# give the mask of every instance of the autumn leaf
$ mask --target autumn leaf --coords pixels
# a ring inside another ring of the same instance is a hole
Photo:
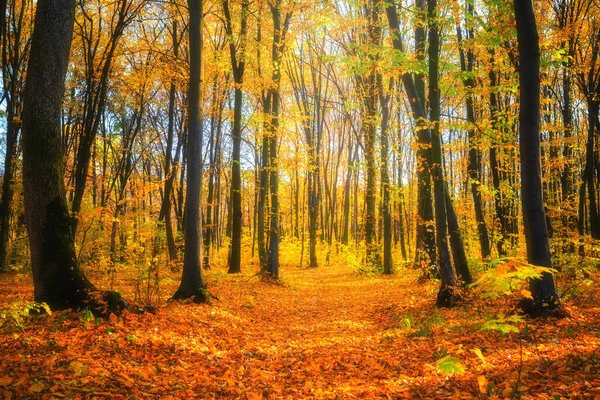
[[[461,360],[451,355],[447,355],[436,362],[437,369],[440,373],[448,375],[456,373],[457,374],[462,374],[466,371],[466,367],[462,364]]]
[[[44,390],[45,386],[41,383],[37,381],[35,381],[29,388],[30,391],[36,393],[38,393]]]
[[[6,386],[10,384],[13,380],[11,377],[7,376],[2,376],[4,377],[0,377],[0,386]]]
[[[86,374],[88,369],[85,365],[80,362],[76,361],[74,361],[69,364],[70,369],[77,375],[79,375]]]
[[[488,366],[487,365],[487,362],[485,358],[482,353],[481,349],[477,348],[475,348],[471,350],[481,361],[484,367]]]
[[[526,298],[531,299],[533,299],[532,293],[528,290],[525,289],[521,290],[521,294]]]
[[[480,393],[485,394],[487,394],[488,381],[486,377],[482,375],[480,377],[479,375],[477,379],[478,381],[478,385]]]

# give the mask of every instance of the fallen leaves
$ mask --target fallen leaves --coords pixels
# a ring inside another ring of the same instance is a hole
[[[342,266],[307,270],[293,268],[282,270],[286,285],[269,285],[216,271],[208,275],[210,288],[222,300],[211,306],[174,302],[161,303],[157,314],[110,316],[107,321],[83,320],[78,313],[59,312],[49,315],[24,318],[19,328],[5,319],[0,335],[0,397],[60,396],[70,398],[80,396],[186,398],[202,393],[217,398],[261,399],[266,398],[460,398],[478,396],[506,397],[511,395],[517,381],[516,373],[520,365],[519,340],[523,340],[523,370],[519,393],[525,397],[550,398],[552,394],[600,396],[600,362],[592,353],[600,344],[597,331],[600,310],[594,306],[575,308],[570,321],[528,321],[528,335],[519,339],[518,333],[480,330],[485,321],[501,312],[496,303],[466,298],[466,306],[448,310],[436,310],[429,295],[435,289],[432,284],[416,285],[409,271],[391,277],[357,276]],[[29,296],[31,286],[20,285],[23,296]]]

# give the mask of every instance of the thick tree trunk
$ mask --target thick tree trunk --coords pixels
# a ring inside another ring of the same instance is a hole
[[[183,269],[181,282],[179,288],[173,296],[174,300],[193,297],[195,302],[204,302],[208,300],[201,271],[202,255],[202,229],[201,206],[202,176],[202,90],[201,86],[202,50],[202,18],[203,0],[188,0],[189,13],[190,71],[188,99],[188,124],[189,130],[188,137],[187,164],[187,182],[184,223],[184,236],[185,244]]]
[[[53,309],[75,308],[88,306],[98,311],[120,310],[128,304],[113,292],[98,293],[79,268],[76,259],[71,219],[67,207],[65,195],[62,146],[61,139],[61,108],[73,31],[75,0],[38,1],[24,94],[23,125],[23,159],[24,199],[30,246],[35,298],[36,302],[45,302]]]
[[[523,220],[527,249],[528,262],[537,266],[552,267],[550,248],[543,201],[540,138],[540,81],[539,68],[540,56],[536,23],[533,8],[532,0],[514,0],[514,4],[520,60],[520,110],[519,119],[520,127],[521,183]],[[530,279],[530,290],[533,296],[533,303],[523,308],[532,315],[546,314],[550,308],[554,308],[560,304],[552,274],[544,272],[541,279]]]
[[[364,139],[364,153],[366,168],[365,211],[364,221],[365,227],[366,262],[369,267],[379,268],[382,264],[376,234],[376,180],[377,170],[375,156],[377,117],[377,104],[378,98],[377,77],[375,69],[376,61],[372,54],[369,61],[370,69],[367,75],[361,79],[362,83],[364,116],[362,120]],[[372,47],[378,47],[381,40],[381,29],[378,24],[379,14],[378,9],[379,5],[374,1],[369,1],[365,8],[365,13],[368,18],[368,45]]]

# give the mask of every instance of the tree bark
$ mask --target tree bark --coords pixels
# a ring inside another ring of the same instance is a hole
[[[444,180],[442,166],[442,154],[440,132],[440,95],[438,81],[439,65],[439,36],[437,18],[437,0],[428,0],[429,32],[429,46],[428,50],[429,60],[429,99],[431,131],[431,142],[432,158],[431,171],[434,184],[434,196],[436,231],[436,240],[438,255],[438,263],[439,273],[442,281],[438,296],[437,305],[441,307],[451,306],[454,302],[454,295],[456,282],[450,259],[447,237],[447,220],[446,213]]]
[[[519,69],[520,95],[520,104],[519,121],[520,125],[521,183],[523,222],[527,249],[527,257],[529,263],[537,266],[552,267],[550,248],[543,199],[541,163],[540,134],[540,78],[539,71],[540,56],[538,36],[532,0],[514,0],[514,5],[520,61]],[[560,300],[556,291],[552,273],[543,272],[541,279],[530,279],[530,290],[533,296],[533,304],[523,310],[535,315],[546,314],[545,309],[553,308],[560,304]]]
[[[415,266],[421,270],[425,276],[437,276],[438,272],[436,265],[437,256],[436,251],[436,243],[434,223],[433,200],[431,189],[431,162],[430,133],[427,127],[425,83],[425,77],[421,74],[416,74],[413,81],[415,101],[420,103],[421,116],[415,116],[415,110],[413,110],[413,117],[417,129],[417,179],[418,183],[417,196],[417,212],[418,216],[416,237]],[[421,62],[425,61],[426,34],[424,29],[425,23],[425,0],[415,0],[415,4],[421,15],[421,20],[415,31],[415,49],[417,53],[417,59]]]
[[[188,113],[187,174],[187,182],[184,223],[184,238],[185,242],[184,261],[181,282],[179,288],[173,296],[174,300],[194,297],[194,302],[206,302],[208,298],[201,271],[202,257],[202,228],[201,207],[202,173],[202,82],[201,74],[202,62],[202,34],[203,0],[188,0],[189,18],[190,70],[188,101]]]
[[[175,121],[176,82],[173,78],[170,83],[169,90],[168,120],[167,135],[167,140],[165,154],[165,163],[164,167],[165,173],[165,178],[163,200],[159,220],[164,218],[165,224],[169,260],[173,261],[177,259],[177,253],[173,231],[171,211],[172,211],[171,196],[175,175],[175,171],[172,167],[172,155],[174,139]],[[175,60],[177,60],[179,51],[178,26],[177,21],[173,19],[172,26],[172,32],[173,55]]]
[[[389,127],[390,109],[389,103],[391,95],[383,92],[382,78],[380,74],[378,77],[381,108],[382,112],[381,123],[381,179],[382,201],[381,205],[383,217],[383,274],[392,274],[393,270],[392,251],[392,219],[390,195],[391,188],[388,167],[389,148],[388,131]],[[390,88],[393,88],[393,78],[390,78]]]
[[[365,77],[361,77],[364,115],[362,120],[364,139],[364,154],[366,167],[365,212],[364,220],[365,228],[366,262],[368,266],[378,268],[382,265],[376,235],[376,175],[377,171],[375,157],[376,132],[377,120],[377,91],[376,60],[373,55],[369,55],[369,71]],[[379,5],[376,1],[372,0],[365,6],[365,13],[368,18],[368,46],[378,47],[381,40],[381,30],[379,26],[378,9]]]
[[[241,272],[241,250],[242,222],[242,206],[241,163],[242,118],[243,96],[242,88],[245,69],[247,22],[249,4],[249,0],[243,0],[241,6],[240,49],[236,50],[233,34],[232,21],[229,8],[229,0],[223,0],[223,7],[226,20],[226,31],[229,38],[229,47],[235,85],[234,96],[234,116],[232,132],[232,176],[230,196],[231,200],[232,224],[232,231],[228,273],[237,273]]]
[[[120,310],[128,305],[114,292],[99,293],[84,275],[77,264],[71,220],[68,211],[65,195],[62,144],[61,139],[61,109],[74,23],[75,0],[38,1],[24,93],[23,126],[23,157],[24,201],[29,238],[34,286],[34,297],[37,302],[45,302],[53,309],[74,308],[88,306],[97,311]]]
[[[457,24],[457,36],[459,44],[459,48],[461,69],[466,78],[463,79],[463,84],[467,90],[465,101],[468,125],[469,155],[468,170],[478,230],[481,254],[483,259],[488,259],[491,254],[488,232],[484,217],[481,193],[481,182],[482,178],[481,167],[481,155],[478,147],[475,129],[476,127],[476,121],[473,96],[472,92],[475,86],[475,81],[472,76],[473,69],[475,62],[475,57],[472,46],[465,51],[462,36],[462,29]],[[471,19],[473,19],[474,9],[473,0],[467,1],[467,21],[466,40],[473,40],[474,36]]]

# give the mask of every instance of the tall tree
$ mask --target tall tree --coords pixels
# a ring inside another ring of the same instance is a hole
[[[6,102],[6,132],[4,170],[2,186],[2,197],[0,205],[0,272],[7,269],[7,255],[11,218],[11,211],[13,200],[13,180],[15,175],[18,138],[21,126],[22,96],[24,81],[26,62],[29,53],[30,37],[30,29],[28,25],[31,21],[29,16],[33,9],[33,4],[27,1],[10,2],[8,12],[8,19],[5,18],[6,8],[6,1],[0,7],[0,24],[2,24],[0,35],[2,56],[2,72],[4,95]]]
[[[431,163],[430,133],[427,126],[425,83],[425,76],[419,72],[411,78],[413,82],[415,101],[420,102],[418,106],[423,114],[417,118],[415,111],[416,104],[411,104],[415,121],[418,147],[416,154],[417,162],[417,179],[418,183],[417,196],[417,210],[418,216],[416,238],[415,266],[423,271],[426,275],[437,275],[436,262],[437,257],[436,250],[433,207],[433,202],[431,190]],[[417,25],[415,29],[415,46],[416,56],[420,63],[424,63],[426,55],[426,35],[425,31],[426,21],[425,0],[415,0],[415,5],[417,12]],[[405,88],[407,83],[403,77]]]
[[[393,272],[392,251],[392,218],[390,194],[391,188],[388,169],[389,145],[390,105],[391,93],[394,86],[394,79],[390,78],[389,88],[388,93],[384,93],[381,74],[377,77],[378,83],[378,88],[381,107],[381,183],[382,201],[381,205],[382,209],[383,229],[383,274],[390,274]]]
[[[61,109],[74,23],[75,0],[38,1],[23,99],[23,171],[24,199],[34,281],[34,293],[36,302],[45,302],[53,309],[75,308],[87,305],[100,311],[120,310],[128,304],[113,292],[99,293],[83,274],[77,263],[71,221],[66,203],[61,138]]]
[[[101,118],[105,107],[113,61],[119,41],[125,29],[132,21],[144,3],[133,0],[120,0],[110,6],[114,8],[108,25],[110,29],[108,42],[103,49],[101,45],[104,25],[103,20],[103,6],[99,5],[96,11],[98,15],[94,18],[88,12],[89,5],[80,0],[79,4],[82,15],[82,22],[77,21],[77,33],[82,39],[85,67],[85,82],[82,130],[76,155],[74,193],[71,210],[76,215],[80,212],[87,181],[89,168],[92,152]],[[77,217],[73,221],[74,232],[77,226]]]
[[[259,226],[258,233],[259,252],[261,256],[261,272],[263,276],[279,280],[279,243],[280,239],[279,212],[279,173],[277,152],[278,146],[278,133],[280,122],[281,92],[280,93],[282,56],[285,49],[285,40],[292,16],[291,11],[282,16],[281,7],[281,0],[275,0],[268,3],[273,22],[273,37],[271,49],[271,80],[263,100],[264,111],[266,119],[262,153],[261,188],[259,199],[259,210],[263,208],[262,219],[259,212]],[[264,219],[262,222],[263,228],[261,233],[261,221],[265,216],[266,195],[268,191],[270,200],[268,249],[264,242]]]
[[[174,300],[194,297],[194,302],[206,302],[208,298],[201,271],[202,257],[202,230],[201,207],[202,175],[202,78],[202,38],[203,0],[188,0],[189,20],[190,75],[189,80],[188,103],[188,126],[187,151],[187,184],[185,204],[184,227],[184,238],[185,244],[183,270],[180,286],[173,296]]]
[[[431,172],[434,184],[434,197],[436,232],[436,241],[438,256],[438,266],[440,275],[442,279],[442,285],[438,294],[438,306],[450,306],[453,302],[456,282],[452,268],[447,237],[447,226],[446,203],[444,180],[442,165],[442,154],[440,133],[440,113],[439,64],[439,37],[437,0],[427,0],[429,23],[429,45],[428,49],[429,63],[429,77],[428,82],[431,131],[431,143],[432,157]]]
[[[528,263],[538,266],[552,267],[549,239],[543,200],[540,137],[540,55],[538,35],[532,0],[514,0],[514,6],[518,43],[519,55],[520,109],[519,113],[520,135],[521,192],[523,220],[527,251]],[[534,301],[525,303],[524,311],[534,315],[541,315],[546,314],[558,306],[560,302],[551,273],[544,272],[540,279],[532,279],[529,286]]]
[[[381,262],[376,235],[376,189],[377,169],[375,157],[376,133],[378,123],[377,112],[378,97],[377,78],[377,57],[373,51],[380,46],[381,36],[381,30],[379,15],[380,3],[376,0],[368,0],[364,6],[364,13],[367,20],[367,37],[365,41],[370,48],[367,52],[367,71],[365,75],[360,77],[364,115],[362,121],[363,128],[364,152],[366,168],[365,209],[364,221],[365,229],[366,259],[367,265],[379,267]]]
[[[232,168],[230,197],[231,201],[232,225],[232,232],[229,259],[229,273],[241,273],[241,265],[242,207],[241,166],[242,120],[243,94],[243,84],[246,60],[246,39],[248,27],[247,22],[249,10],[249,0],[243,0],[241,4],[241,11],[240,30],[237,46],[233,31],[233,24],[228,0],[223,0],[223,6],[226,30],[229,42],[230,57],[235,85],[234,94],[234,116],[232,132]]]
[[[173,150],[175,135],[175,113],[177,88],[176,83],[176,79],[172,77],[169,87],[167,139],[165,153],[165,162],[164,166],[165,180],[163,192],[163,200],[159,220],[164,220],[169,258],[172,261],[177,258],[177,254],[174,237],[172,223],[172,204],[171,197],[176,172],[173,167]],[[176,61],[179,56],[179,42],[178,25],[177,20],[173,18],[171,29],[171,34],[173,50],[173,57]]]
[[[438,269],[442,282],[437,299],[438,306],[451,306],[455,300],[456,279],[451,265],[448,245],[446,237],[447,229],[446,201],[441,156],[441,144],[439,136],[439,88],[437,83],[438,65],[439,37],[436,18],[437,3],[433,1],[428,4],[428,12],[430,19],[430,42],[429,57],[430,65],[429,78],[430,114],[432,128],[421,128],[421,133],[425,142],[431,144],[432,154],[432,161],[431,168],[435,186],[435,212],[437,235],[443,238],[436,238],[437,250],[439,254],[438,259]],[[414,121],[427,120],[427,115],[423,107],[423,103],[419,100],[417,88],[412,75],[405,71],[402,76],[402,80],[409,102]],[[393,48],[400,52],[404,51],[402,38],[400,34],[397,10],[395,4],[389,4],[386,9],[387,18],[392,36]],[[419,186],[423,183],[419,181]]]
[[[481,155],[479,149],[478,137],[476,135],[476,123],[474,99],[475,80],[473,76],[473,70],[475,63],[474,44],[472,43],[474,39],[474,30],[473,26],[474,12],[474,0],[466,0],[466,36],[463,42],[463,34],[461,26],[457,24],[457,37],[459,44],[460,63],[463,74],[463,84],[467,91],[465,102],[468,127],[469,152],[468,165],[468,170],[479,237],[481,255],[483,259],[489,258],[491,254],[490,249],[489,236],[484,216],[481,192],[482,185],[481,160]]]

